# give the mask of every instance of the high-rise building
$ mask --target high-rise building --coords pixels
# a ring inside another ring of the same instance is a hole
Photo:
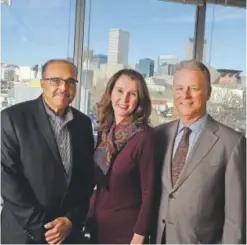
[[[186,60],[190,60],[193,59],[193,52],[194,44],[194,40],[193,38],[189,38],[186,44]],[[207,40],[204,40],[203,51],[203,63],[206,63],[207,59],[206,61],[207,45]]]
[[[38,64],[35,65],[31,68],[34,72],[34,78],[36,78],[40,79],[42,76],[42,65],[36,65]]]
[[[15,65],[3,63],[1,63],[0,72],[0,76],[1,80],[8,81],[6,82],[16,81],[18,80],[18,76],[17,75],[19,67]]]
[[[108,63],[116,64],[120,64],[127,65],[128,63],[129,42],[129,32],[119,29],[110,29],[109,34],[108,53]]]
[[[154,75],[154,60],[147,58],[139,60],[138,70],[145,78],[150,77]]]
[[[108,57],[106,55],[100,54],[95,54],[97,55],[93,55],[91,63],[92,63],[92,68],[100,68],[100,65],[103,64],[107,64]]]
[[[159,56],[158,57],[158,61],[157,72],[158,74],[173,75],[175,73],[176,65],[179,61],[178,57],[174,55],[161,55]]]
[[[8,4],[6,5],[11,6],[12,2],[12,0],[1,0],[0,4],[1,3],[2,4]]]
[[[15,81],[16,74],[16,70],[14,68],[10,67],[5,67],[7,68],[2,68],[1,71],[1,79],[7,81],[7,82],[14,81]]]
[[[90,49],[86,47],[84,47],[83,50],[83,61],[87,61],[87,60],[91,61],[93,54],[93,50]]]

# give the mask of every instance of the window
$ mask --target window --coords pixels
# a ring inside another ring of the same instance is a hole
[[[1,80],[1,110],[16,103],[36,98],[41,94],[41,89],[39,83],[42,65],[49,59],[56,58],[73,58],[73,53],[74,23],[75,1],[71,0],[66,1],[54,0],[7,0],[1,1],[2,13],[2,47]]]
[[[151,96],[153,111],[151,117],[151,122],[153,126],[176,118],[174,111],[172,95],[172,82],[175,65],[178,61],[183,60],[192,56],[193,49],[190,40],[194,36],[195,16],[195,5],[190,5],[179,3],[166,2],[155,0],[127,0],[123,1],[109,0],[86,0],[86,7],[84,37],[84,59],[83,72],[88,75],[84,78],[87,80],[86,110],[83,98],[83,106],[82,110],[95,117],[97,108],[96,103],[100,100],[108,80],[114,73],[123,68],[131,68],[136,69],[145,76]]]
[[[245,133],[246,125],[246,35],[246,8],[229,7],[209,4],[207,8],[205,31],[205,39],[207,44],[204,50],[206,54],[206,63],[211,72],[212,84],[212,94],[210,102],[208,104],[209,113],[216,119],[241,132]]]

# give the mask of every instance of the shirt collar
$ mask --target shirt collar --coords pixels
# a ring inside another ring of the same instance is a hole
[[[194,132],[198,131],[202,128],[205,127],[208,116],[207,112],[206,114],[194,123],[189,126],[189,127],[193,133]],[[181,120],[179,122],[178,133],[180,133],[183,128],[186,127],[187,127],[187,126],[183,124]]]
[[[60,117],[53,112],[44,100],[43,98],[43,101],[44,105],[47,115],[48,113],[48,117],[50,117],[53,121],[57,120],[61,122],[62,125],[67,124],[69,121],[73,120],[74,116],[73,118],[73,113],[69,105],[68,107],[67,107],[65,111],[65,113],[63,117]]]

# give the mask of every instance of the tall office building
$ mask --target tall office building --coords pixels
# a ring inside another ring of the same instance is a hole
[[[159,57],[158,55],[158,60],[157,73],[167,75],[173,75],[175,73],[176,65],[179,61],[178,57],[174,55],[160,55]]]
[[[100,65],[103,64],[107,64],[108,57],[106,55],[100,54],[95,54],[97,55],[93,55],[91,63],[92,63],[92,67],[95,68],[100,68]]]
[[[8,81],[6,82],[16,81],[18,80],[18,76],[17,76],[19,68],[17,65],[8,64],[4,63],[1,63],[0,68],[0,76],[1,80]]]
[[[2,4],[8,4],[6,5],[11,6],[12,2],[12,0],[1,0],[0,4],[1,3]]]
[[[127,65],[128,63],[129,42],[129,32],[119,29],[110,29],[109,34],[108,53],[108,63],[115,64],[120,64]]]
[[[39,65],[37,64],[35,65],[31,68],[34,73],[34,78],[36,78],[40,79],[42,76],[42,65]]]
[[[8,67],[1,67],[1,79],[8,82],[15,81],[16,75],[16,69],[10,66]]]
[[[83,61],[87,61],[88,59],[90,62],[93,56],[93,50],[90,49],[86,47],[83,47]]]
[[[190,60],[193,59],[193,54],[194,40],[193,38],[189,38],[186,44],[186,60]],[[207,40],[204,40],[203,51],[203,63],[206,63],[207,59],[206,61],[207,45]]]
[[[138,69],[138,70],[145,78],[150,77],[154,75],[154,60],[147,58],[139,60]]]

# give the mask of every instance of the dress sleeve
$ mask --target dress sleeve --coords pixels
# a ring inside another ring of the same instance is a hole
[[[153,131],[150,129],[141,136],[143,136],[140,142],[137,152],[137,162],[139,173],[140,178],[142,202],[140,210],[137,221],[134,228],[134,233],[144,236],[148,235],[150,229],[153,210],[154,178],[155,169],[154,154]]]

